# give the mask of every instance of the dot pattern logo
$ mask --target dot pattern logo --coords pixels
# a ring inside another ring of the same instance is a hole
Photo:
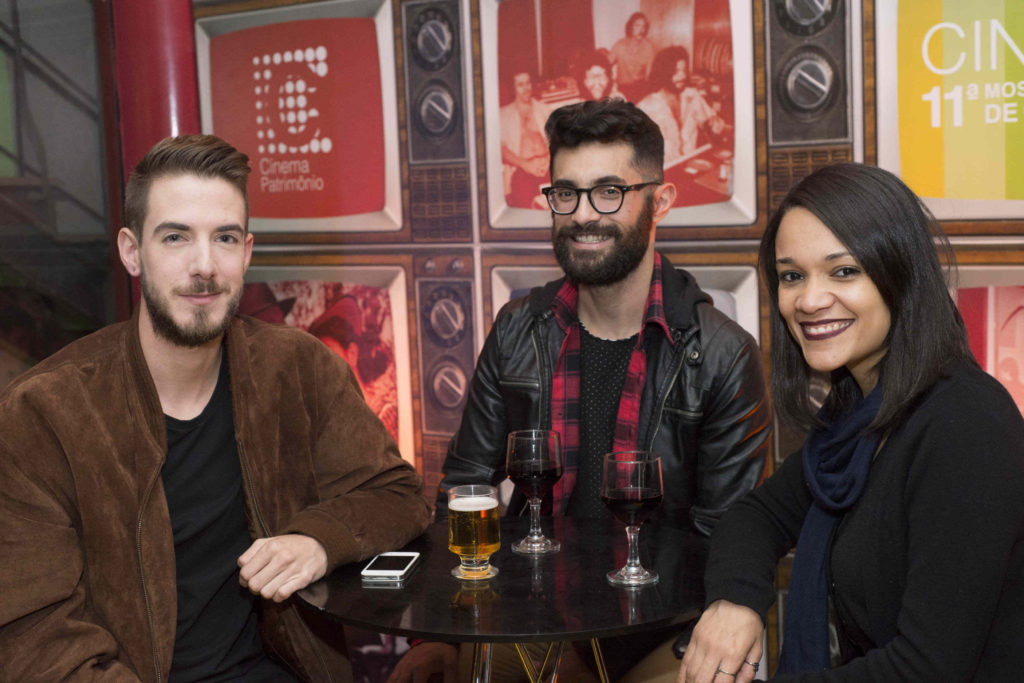
[[[213,131],[249,154],[253,171],[249,184],[251,215],[256,218],[322,218],[351,215],[381,210],[384,200],[383,119],[379,54],[375,26],[370,18],[295,21],[246,29],[212,38],[210,48]]]
[[[318,126],[320,111],[309,101],[318,92],[317,79],[327,78],[329,71],[327,47],[320,45],[252,57],[256,119],[260,143],[257,150],[261,154],[329,153],[334,146],[330,137],[322,137]],[[287,75],[284,82],[271,86],[277,71],[284,71]],[[308,142],[294,144],[295,139],[307,134],[311,135]],[[279,130],[285,130],[293,144],[279,138]]]

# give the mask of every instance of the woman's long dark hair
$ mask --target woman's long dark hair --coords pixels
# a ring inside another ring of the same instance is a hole
[[[775,244],[782,219],[789,210],[800,206],[815,215],[854,256],[877,287],[891,314],[891,326],[885,342],[889,349],[878,365],[883,398],[879,413],[867,430],[884,434],[910,409],[918,396],[934,384],[947,361],[970,356],[964,323],[948,290],[938,252],[942,253],[951,273],[955,272],[955,258],[947,237],[914,193],[892,173],[872,166],[849,163],[825,167],[806,177],[789,192],[768,223],[760,245],[759,266],[770,296],[772,349],[771,384],[776,412],[788,422],[803,429],[821,423],[809,394],[812,373],[796,340],[791,335],[779,311]],[[844,367],[831,372],[831,388],[822,411],[826,419],[849,406],[861,395],[857,383]]]

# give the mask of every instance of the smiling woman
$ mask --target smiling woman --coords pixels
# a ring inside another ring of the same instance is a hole
[[[732,507],[715,529],[706,575],[707,606],[684,657],[679,681],[752,680],[760,656],[764,618],[775,596],[772,576],[780,558],[797,546],[786,605],[784,641],[779,674],[819,674],[815,681],[1016,680],[1020,667],[1013,654],[1024,647],[1024,498],[1024,419],[1003,387],[979,368],[969,351],[963,322],[950,296],[935,246],[938,242],[952,265],[949,245],[916,196],[891,172],[847,163],[818,170],[792,189],[767,225],[760,249],[760,267],[771,298],[773,402],[783,419],[810,430],[805,444],[766,482]],[[814,408],[811,378],[825,376],[830,386],[822,408]],[[836,634],[838,648],[830,648],[830,630]]]
[[[955,259],[947,239],[910,189],[891,173],[865,165],[839,164],[816,172],[794,187],[768,223],[758,256],[775,314],[771,316],[773,344],[773,387],[777,410],[804,429],[818,422],[814,405],[807,397],[808,381],[814,372],[831,372],[836,409],[847,408],[865,393],[859,384],[839,381],[849,374],[846,360],[857,360],[852,354],[834,367],[814,367],[827,340],[806,337],[800,323],[824,321],[853,323],[834,339],[833,348],[861,335],[868,324],[887,328],[885,335],[873,334],[878,346],[861,352],[884,351],[861,368],[866,376],[877,374],[883,385],[883,401],[874,427],[891,427],[914,398],[935,382],[945,361],[969,355],[962,320],[949,294],[940,258],[955,268]],[[856,289],[862,297],[849,305],[871,311],[880,318],[873,323],[839,308],[821,309],[818,304],[843,305],[829,298]],[[808,294],[826,299],[816,301],[802,297],[799,304],[813,312],[790,310],[797,293]],[[801,267],[811,268],[811,263],[792,263],[796,258],[816,260],[817,272],[802,273]],[[874,299],[862,286],[877,293]]]
[[[890,329],[891,319],[889,308],[874,283],[857,260],[825,225],[813,213],[801,207],[796,207],[785,214],[779,226],[776,241],[776,267],[778,275],[778,307],[792,337],[801,348],[805,361],[816,372],[830,372],[845,367],[855,378],[864,395],[873,389],[878,377],[878,364],[886,352],[886,340]]]

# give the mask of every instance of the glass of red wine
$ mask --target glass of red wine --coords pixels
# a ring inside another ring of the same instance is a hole
[[[525,538],[511,546],[513,552],[526,555],[540,555],[558,552],[561,544],[545,537],[540,529],[540,509],[543,498],[551,492],[555,484],[562,475],[563,469],[560,436],[558,432],[547,430],[522,430],[510,432],[507,439],[507,470],[509,477],[522,494],[529,499],[530,513],[530,532]]]
[[[631,586],[642,586],[658,582],[658,573],[643,568],[639,560],[638,537],[640,526],[661,503],[663,492],[661,462],[660,458],[647,451],[623,451],[605,454],[603,464],[601,497],[616,519],[626,524],[628,544],[628,557],[625,567],[607,574],[608,581],[614,585]]]

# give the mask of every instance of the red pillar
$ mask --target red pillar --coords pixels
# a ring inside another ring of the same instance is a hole
[[[114,32],[114,48],[123,170],[125,178],[153,144],[168,136],[200,132],[200,125],[195,46],[191,0],[112,0]]]

